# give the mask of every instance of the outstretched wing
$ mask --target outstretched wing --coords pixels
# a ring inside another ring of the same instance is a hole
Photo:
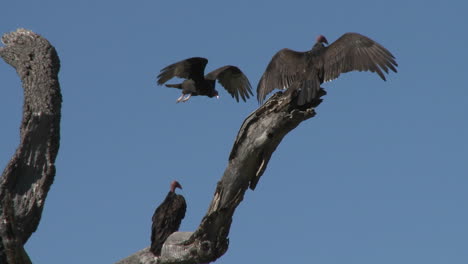
[[[239,98],[240,96],[244,102],[253,94],[251,89],[251,85],[248,79],[242,72],[238,67],[234,66],[228,65],[219,68],[209,73],[205,77],[205,79],[210,80],[218,80],[221,85],[226,89],[237,102],[239,102]]]
[[[286,89],[288,88],[303,75],[303,72],[306,68],[307,64],[307,60],[305,52],[299,52],[288,49],[282,49],[273,56],[264,73],[261,78],[257,87],[257,99],[260,104],[265,100],[266,95],[275,89]]]
[[[337,40],[326,48],[326,49],[319,60],[317,67],[323,69],[323,80],[324,82],[332,80],[338,77],[341,73],[345,73],[351,71],[367,71],[376,72],[383,80],[387,80],[382,72],[388,73],[390,68],[393,72],[397,72],[396,68],[398,65],[395,60],[395,57],[386,49],[378,43],[367,37],[357,33],[346,33]]]
[[[162,69],[157,77],[158,79],[157,81],[158,85],[162,85],[169,80],[174,77],[197,80],[202,80],[203,78],[205,68],[208,61],[206,58],[198,57],[191,57],[193,58],[186,59],[170,65]]]

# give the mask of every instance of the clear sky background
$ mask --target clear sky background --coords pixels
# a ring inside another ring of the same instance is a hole
[[[42,35],[56,47],[61,61],[60,80],[63,96],[60,150],[56,162],[57,174],[48,196],[40,226],[25,246],[30,256],[38,264],[113,263],[149,245],[151,216],[168,191],[170,181],[176,179],[181,182],[188,209],[180,230],[191,231],[196,229],[206,211],[225,168],[233,141],[244,118],[259,106],[254,98],[245,103],[236,103],[219,84],[220,100],[196,96],[184,104],[175,104],[179,91],[156,85],[156,74],[167,65],[192,56],[208,57],[207,72],[228,64],[239,66],[249,78],[254,89],[272,56],[284,47],[304,51],[310,49],[319,33],[332,42],[346,32],[359,32],[381,43],[396,56],[400,68],[384,82],[375,74],[352,72],[324,85],[328,93],[317,110],[318,114],[287,135],[274,154],[256,190],[248,192],[235,213],[231,229],[229,250],[217,263],[231,264],[248,263],[392,264],[396,263],[455,264],[468,263],[468,86],[466,79],[468,52],[468,5],[462,1],[251,1],[54,1],[6,1],[1,5],[0,34],[24,27]],[[20,80],[12,67],[0,61],[0,166],[4,169],[18,145],[23,95]]]

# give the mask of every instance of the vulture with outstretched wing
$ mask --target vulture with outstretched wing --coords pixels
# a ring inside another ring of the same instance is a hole
[[[182,187],[177,181],[173,181],[171,184],[170,190],[162,204],[156,209],[152,218],[151,246],[150,250],[154,255],[158,256],[160,255],[163,244],[168,237],[179,229],[182,220],[185,216],[186,208],[186,203],[184,197],[175,193],[175,189],[178,188],[182,189]]]
[[[320,88],[320,84],[335,79],[342,73],[353,71],[369,71],[377,73],[385,82],[386,79],[383,72],[389,73],[389,69],[395,72],[398,65],[395,60],[395,57],[386,49],[378,43],[367,37],[357,33],[346,33],[329,46],[326,37],[319,35],[315,44],[311,50],[304,52],[294,51],[286,48],[281,50],[274,55],[267,67],[259,82],[257,89],[257,98],[260,104],[264,101],[268,93],[275,89],[299,89],[298,104],[301,105],[312,101],[315,97]]]
[[[181,84],[166,84],[167,87],[177,88],[182,90],[182,95],[177,99],[177,103],[187,101],[192,96],[202,95],[210,97],[215,97],[219,98],[218,92],[215,88],[215,84],[216,80],[226,89],[237,102],[239,102],[239,96],[244,101],[253,95],[250,83],[248,79],[238,67],[229,65],[221,67],[205,75],[204,72],[208,60],[205,58],[197,57],[193,57],[170,65],[162,69],[158,77],[157,83],[161,85],[165,83],[169,80],[175,77],[186,79]]]

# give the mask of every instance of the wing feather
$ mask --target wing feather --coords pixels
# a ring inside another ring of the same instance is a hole
[[[204,72],[206,65],[208,61],[206,58],[198,57],[194,57],[177,62],[166,67],[161,70],[159,75],[157,76],[158,80],[157,81],[158,85],[161,85],[173,78],[176,77],[187,79],[199,80],[203,79]]]
[[[357,33],[346,33],[333,43],[327,47],[322,57],[322,61],[324,76],[324,81],[336,79],[341,73],[345,73],[351,71],[369,71],[377,73],[383,80],[386,80],[385,76],[383,72],[387,73],[391,70],[397,72],[396,68],[398,65],[395,60],[395,57],[386,49],[378,43],[367,37]]]
[[[273,56],[261,78],[257,87],[257,98],[259,103],[261,104],[269,93],[275,89],[287,89],[302,76],[303,72],[306,67],[307,61],[305,52],[299,52],[288,49],[282,49]]]
[[[235,66],[228,65],[219,68],[209,73],[205,77],[205,79],[210,80],[217,80],[231,95],[239,103],[239,96],[244,102],[253,94],[251,89],[251,85],[248,79],[239,68]]]

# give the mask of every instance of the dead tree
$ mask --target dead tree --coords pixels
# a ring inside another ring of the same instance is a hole
[[[55,167],[54,163],[59,149],[61,109],[62,98],[58,78],[60,63],[55,48],[44,38],[28,30],[19,29],[15,32],[6,34],[1,38],[5,47],[0,47],[0,56],[9,64],[15,68],[22,82],[24,93],[23,115],[20,130],[20,143],[15,153],[5,169],[0,180],[0,263],[31,263],[23,247],[33,232],[37,229],[41,216],[46,197],[55,175]]]
[[[317,99],[307,105],[297,106],[295,95],[288,91],[284,93],[279,92],[274,95],[262,106],[247,117],[241,126],[229,157],[229,162],[224,174],[218,184],[207,213],[198,228],[195,232],[177,232],[171,235],[164,243],[161,256],[157,258],[146,248],[116,263],[121,264],[157,263],[162,264],[176,263],[181,264],[206,263],[216,260],[227,251],[229,242],[228,237],[234,211],[243,199],[245,192],[248,188],[255,189],[260,177],[264,173],[271,156],[285,135],[295,128],[303,121],[315,116],[314,108],[321,103],[321,99]],[[322,96],[326,93],[322,89],[318,95]]]
[[[21,131],[21,142],[15,154],[3,173],[0,185],[0,263],[31,263],[23,248],[24,243],[37,228],[46,196],[55,175],[54,161],[59,147],[59,135],[61,96],[57,75],[59,68],[59,60],[54,48],[43,38],[29,31],[21,29],[13,33],[6,34],[2,39],[6,47],[0,49],[0,55],[6,62],[15,67],[23,83],[25,98]],[[213,199],[206,215],[195,232],[175,232],[164,243],[161,256],[156,257],[146,248],[118,262],[118,264],[157,263],[161,264],[172,263],[206,263],[216,260],[227,251],[229,242],[228,237],[233,215],[249,187],[254,190],[266,168],[271,156],[285,135],[295,128],[302,122],[314,116],[314,108],[321,103],[321,98],[301,107],[296,104],[296,96],[289,89],[284,94],[280,92],[274,95],[263,105],[247,117],[241,126],[229,157],[228,165],[216,188]],[[320,97],[326,93],[321,89]]]

